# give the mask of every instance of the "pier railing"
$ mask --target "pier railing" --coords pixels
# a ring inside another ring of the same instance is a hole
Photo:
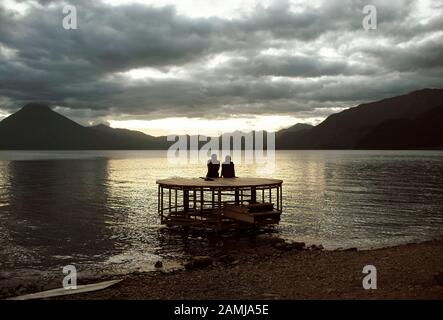
[[[224,179],[224,181],[218,181],[213,185],[209,182],[203,180],[199,183],[180,180],[176,181],[169,179],[157,181],[158,185],[158,212],[162,224],[173,225],[188,225],[221,228],[224,223],[231,222],[232,218],[229,218],[224,215],[224,209],[226,205],[232,205],[241,208],[246,208],[253,204],[272,204],[274,213],[282,213],[282,180],[277,180],[265,179],[260,182],[257,177],[252,183],[248,183],[251,179],[244,181],[233,179]]]

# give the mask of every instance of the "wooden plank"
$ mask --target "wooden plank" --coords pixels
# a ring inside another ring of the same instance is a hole
[[[156,183],[161,185],[173,187],[196,187],[198,188],[203,187],[214,188],[212,187],[221,188],[232,188],[270,186],[275,186],[280,184],[283,182],[282,180],[266,178],[245,177],[243,178],[215,178],[211,181],[207,181],[203,179],[199,178],[188,178],[177,177],[165,179],[157,180]]]
[[[169,189],[169,211],[171,211],[171,201],[172,197],[171,196],[172,191],[173,190]]]
[[[161,192],[160,199],[161,197],[160,201],[161,205],[161,211],[163,215],[164,212],[164,204],[163,199],[164,191],[162,186],[161,188]]]
[[[237,211],[224,210],[224,216],[225,216],[232,219],[241,221],[249,223],[254,223],[254,217],[248,214],[236,212]]]
[[[271,211],[275,208],[274,207],[273,203],[252,203],[254,204],[249,204],[247,207],[249,212],[254,212],[267,211]]]
[[[204,192],[202,187],[200,190],[200,201],[201,205],[200,203],[201,206],[200,211],[203,212],[204,208]]]
[[[178,210],[178,202],[177,204],[178,200],[178,192],[176,188],[175,191],[175,212],[179,211]]]
[[[256,189],[257,188],[253,187],[251,189],[251,202],[254,203],[256,202]]]
[[[245,206],[239,206],[231,204],[225,204],[224,206],[224,210],[228,210],[237,212],[246,214],[247,212],[248,214],[248,208]]]
[[[106,281],[92,284],[84,285],[78,285],[76,289],[71,289],[59,288],[40,292],[31,294],[28,294],[20,296],[7,299],[8,300],[24,300],[41,299],[61,296],[96,291],[105,289],[123,280],[112,280],[110,281]]]
[[[189,190],[185,189],[183,191],[183,198],[184,210],[185,212],[189,211]]]

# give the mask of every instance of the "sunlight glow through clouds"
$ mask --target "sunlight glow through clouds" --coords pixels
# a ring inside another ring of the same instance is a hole
[[[4,113],[0,111],[0,121],[9,116],[11,114],[5,113]]]
[[[218,54],[213,56],[208,59],[205,66],[208,68],[216,68],[221,66],[233,58],[230,56],[224,53],[225,54]]]
[[[239,18],[250,13],[254,10],[259,7],[267,8],[271,5],[275,5],[279,2],[275,0],[189,0],[101,0],[105,3],[115,6],[134,3],[147,5],[157,7],[174,6],[179,15],[185,15],[194,18],[201,18],[218,17],[226,19],[234,19]],[[325,0],[313,0],[309,1],[301,0],[289,0],[287,1],[282,1],[282,4],[289,3],[289,10],[294,13],[302,12],[308,7],[317,8]]]
[[[217,119],[211,120],[199,118],[192,118],[180,117],[151,120],[109,120],[110,126],[114,128],[123,128],[141,131],[147,134],[155,136],[174,134],[187,134],[194,135],[201,134],[209,136],[215,136],[220,134],[237,130],[246,131],[258,130],[277,131],[283,128],[289,127],[299,122],[316,124],[320,119],[313,119],[305,118],[301,120],[295,117],[286,115],[279,116],[262,115],[253,117],[235,117],[231,119]]]
[[[10,59],[16,57],[18,50],[14,49],[12,49],[0,43],[0,57],[4,57],[6,59]]]
[[[115,6],[134,3],[157,7],[162,7],[170,5],[174,6],[178,14],[196,18],[222,17],[226,19],[232,19],[240,17],[242,14],[247,13],[258,5],[268,6],[273,0],[241,0],[243,1],[235,0],[103,0],[103,2]]]
[[[166,79],[181,78],[185,77],[186,72],[181,68],[176,67],[171,69],[166,72],[164,72],[155,68],[147,67],[143,68],[139,68],[133,69],[123,72],[118,73],[116,74],[121,76],[129,78],[131,80],[137,80],[158,79]]]
[[[432,0],[421,0],[416,3],[416,7],[411,16],[414,18],[419,20],[421,24],[426,24],[431,20],[440,15],[441,15],[441,11],[443,10],[443,4],[440,3],[439,7],[436,6]]]
[[[154,79],[152,80],[171,79],[184,79],[191,76],[190,70],[185,67],[170,67],[164,70],[153,67],[144,67],[142,68],[136,68],[132,69],[122,72],[115,73],[107,76],[106,79],[111,80],[115,77],[123,77],[129,80],[136,81],[140,81]],[[205,68],[210,69],[214,69],[222,66],[228,61],[233,58],[225,54],[218,54],[209,58],[204,65]]]
[[[30,7],[31,6],[27,3],[11,0],[2,0],[0,4],[0,6],[2,6],[8,10],[15,13],[22,15],[26,15]]]

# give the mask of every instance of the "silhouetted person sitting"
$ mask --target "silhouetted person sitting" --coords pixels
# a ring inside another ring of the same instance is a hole
[[[235,178],[235,171],[234,164],[231,160],[231,157],[228,155],[226,155],[225,160],[222,164],[222,167],[221,176],[225,178]]]
[[[219,173],[220,163],[217,159],[217,155],[216,154],[212,154],[210,159],[207,164],[208,170],[206,177],[209,178],[217,178],[219,177]]]

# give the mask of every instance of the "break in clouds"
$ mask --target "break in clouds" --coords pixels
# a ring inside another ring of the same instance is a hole
[[[440,87],[443,82],[443,4],[439,1],[369,1],[209,1],[161,1],[132,2],[128,1],[20,1],[5,0],[0,3],[0,116],[14,111],[27,102],[38,101],[59,106],[65,115],[84,122],[108,119],[158,119],[168,117],[226,118],[230,116],[287,115],[302,119],[320,119],[333,112],[362,102],[400,94],[426,87]],[[78,30],[65,30],[62,25],[63,7],[66,3],[77,7]],[[364,30],[362,9],[368,3],[377,7],[377,30]]]

